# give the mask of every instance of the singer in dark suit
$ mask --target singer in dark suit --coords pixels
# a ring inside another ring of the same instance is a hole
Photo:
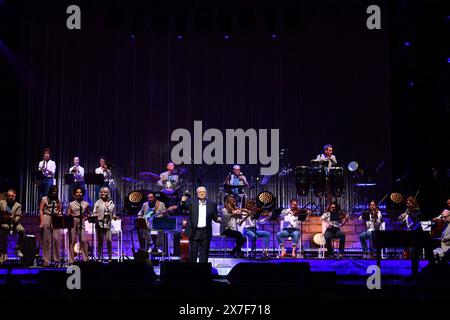
[[[208,262],[210,243],[212,236],[212,220],[220,223],[221,221],[217,211],[217,206],[214,202],[209,200],[206,198],[207,192],[205,187],[199,187],[196,191],[196,198],[188,199],[183,195],[181,204],[182,208],[189,211],[190,213],[185,232],[189,238],[190,252],[190,261],[195,263],[199,257],[199,263],[204,263]]]

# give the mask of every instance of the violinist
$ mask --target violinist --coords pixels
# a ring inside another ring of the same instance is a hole
[[[248,200],[246,204],[246,209],[250,212],[241,220],[240,224],[244,224],[244,235],[252,241],[252,248],[256,248],[256,242],[257,238],[263,238],[263,258],[268,258],[268,250],[270,238],[271,234],[267,231],[257,229],[259,224],[264,224],[270,217],[270,213],[264,218],[259,221],[257,217],[260,210],[257,206],[255,200]]]
[[[333,202],[328,205],[327,211],[321,216],[321,220],[325,227],[324,234],[325,242],[326,240],[327,256],[329,257],[333,255],[332,239],[337,238],[339,239],[339,252],[338,257],[342,258],[344,252],[345,244],[345,234],[341,230],[341,226],[344,225],[348,218],[348,216],[341,213],[338,204],[335,202]]]
[[[361,245],[365,259],[370,257],[370,253],[374,253],[375,249],[371,246],[369,253],[367,242],[368,239],[371,245],[372,239],[373,231],[380,230],[380,226],[382,222],[382,215],[375,202],[372,200],[369,205],[369,216],[370,220],[366,221],[366,230],[360,234],[360,239]],[[358,219],[362,221],[363,219],[362,214]]]
[[[410,196],[406,200],[406,211],[402,214],[398,218],[400,222],[404,223],[406,226],[408,231],[422,231],[422,229],[420,221],[421,211],[420,213],[420,208],[417,201],[415,197]]]
[[[441,244],[442,256],[446,254],[447,258],[450,254],[450,227],[448,227],[450,222],[450,197],[446,203],[447,206],[438,217],[433,218],[432,220],[437,226],[432,232],[432,237],[441,238]]]
[[[239,222],[241,219],[243,213],[248,214],[251,212],[245,208],[239,208],[234,197],[232,196],[228,196],[225,202],[224,208],[222,210],[222,222],[220,228],[221,234],[227,237],[234,238],[235,240],[235,245],[231,253],[235,257],[243,257],[244,255],[241,250],[242,246],[245,244],[246,240],[245,238],[239,230]]]
[[[283,241],[283,239],[290,237],[292,238],[292,257],[296,257],[296,251],[297,245],[301,236],[300,231],[300,222],[298,218],[300,211],[298,207],[298,203],[297,199],[291,199],[290,202],[290,208],[283,210],[280,215],[280,218],[283,222],[283,229],[277,233],[277,240],[280,247],[281,253],[280,257],[285,257],[286,253]]]

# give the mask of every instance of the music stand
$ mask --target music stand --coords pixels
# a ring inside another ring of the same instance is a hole
[[[305,212],[302,212],[298,214],[298,219],[300,223],[300,236],[299,243],[300,249],[299,247],[299,252],[301,256],[305,256],[303,254],[302,235],[303,237],[303,221],[304,223],[309,215]]]
[[[74,175],[69,173],[70,174],[64,174],[64,184],[69,185],[70,185],[74,184],[75,180],[74,179]]]
[[[176,230],[176,218],[166,217],[160,217],[158,218],[154,218],[152,222],[152,229],[156,230],[160,230],[164,231],[164,245],[163,256],[164,258],[164,253],[166,253],[167,251],[167,256],[170,261],[170,251],[168,247],[168,241],[167,232],[170,231]]]
[[[38,170],[37,170],[35,171],[34,171],[32,175],[34,180],[38,180],[39,181],[43,179],[44,177],[44,175],[42,171]]]
[[[96,216],[91,216],[93,215],[89,216],[88,215],[87,220],[90,224],[91,223],[91,260],[94,260],[94,227],[97,223],[98,221],[98,217]],[[102,244],[103,246],[103,243]]]
[[[73,216],[61,215],[52,215],[51,217],[53,230],[54,229],[69,229],[74,227],[74,221]],[[61,261],[59,262],[66,262],[67,255],[66,250],[63,250],[64,254]],[[69,236],[68,233],[67,236]]]
[[[270,218],[269,217],[269,221],[272,221],[272,236],[273,252],[275,252],[275,222],[278,221],[280,215],[283,210],[283,208],[276,208],[278,209],[274,209]]]
[[[100,185],[104,183],[104,178],[103,174],[98,174],[87,173],[84,177],[85,183],[88,185]]]

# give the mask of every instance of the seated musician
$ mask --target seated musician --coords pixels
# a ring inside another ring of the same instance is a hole
[[[324,234],[325,242],[326,240],[327,256],[329,257],[333,255],[332,239],[337,238],[339,239],[339,252],[338,257],[341,258],[344,252],[345,244],[345,234],[341,230],[341,226],[344,225],[348,217],[346,216],[343,222],[341,222],[340,212],[337,202],[333,202],[328,205],[327,211],[321,216],[321,220],[325,227]]]
[[[242,174],[240,165],[233,165],[233,171],[229,173],[225,180],[223,184],[225,190],[229,195],[233,195],[237,200],[238,205],[240,205],[242,199],[245,194],[245,190],[243,187],[249,187],[246,177]]]
[[[83,200],[85,194],[85,190],[80,187],[76,187],[73,192],[74,201],[70,202],[67,211],[67,215],[73,217],[74,222],[73,227],[69,229],[69,264],[73,264],[74,260],[74,247],[78,239],[80,245],[79,249],[83,261],[88,261],[88,249],[87,244],[85,238],[85,231],[84,220],[86,216],[90,215],[90,210],[89,203]]]
[[[300,231],[300,222],[298,218],[298,214],[300,210],[298,207],[298,203],[297,199],[290,199],[290,208],[285,209],[281,212],[280,217],[281,221],[283,221],[283,229],[277,233],[277,240],[280,247],[281,253],[280,257],[285,257],[286,253],[284,245],[283,240],[290,237],[292,238],[292,257],[296,257],[296,251],[297,245],[301,236]]]
[[[152,220],[155,217],[160,217],[166,210],[165,204],[157,199],[154,193],[150,192],[147,196],[148,201],[144,203],[142,207],[138,213],[138,218],[142,219],[146,219],[148,229],[139,229],[139,236],[140,248],[147,252],[152,242],[151,238]],[[161,230],[157,230],[157,239],[156,244],[152,250],[161,252],[160,248],[163,240],[164,232]]]
[[[256,213],[258,212],[258,208],[254,200],[248,200],[246,206],[249,210],[243,217],[240,223],[244,225],[244,230],[243,234],[252,240],[252,248],[256,249],[256,242],[257,238],[263,238],[263,257],[268,259],[268,252],[269,244],[271,233],[263,230],[259,230],[258,225],[263,224],[267,221],[270,215],[262,220],[258,220]],[[245,217],[249,214],[248,218]]]
[[[408,231],[422,231],[422,228],[420,220],[421,215],[420,208],[417,201],[414,197],[411,196],[406,199],[406,211],[402,214],[399,217],[399,221],[406,225]]]
[[[43,266],[49,266],[52,256],[55,263],[60,263],[60,229],[54,228],[52,216],[61,216],[61,202],[58,197],[58,188],[55,186],[51,186],[48,192],[48,195],[42,198],[39,209],[40,215],[40,223],[39,227],[43,232],[43,242],[42,246],[43,260]]]
[[[443,218],[446,225],[446,226],[441,236],[441,248],[445,258],[448,261],[450,258],[450,210],[446,210],[442,215],[442,220]]]
[[[380,226],[382,222],[382,215],[380,211],[376,205],[375,201],[371,201],[369,205],[369,214],[370,220],[366,222],[366,230],[360,234],[360,240],[363,252],[365,258],[369,258],[371,253],[375,251],[372,245],[370,252],[369,252],[367,243],[368,239],[371,245],[372,239],[373,231],[380,230]],[[358,219],[362,221],[363,219],[362,214]]]
[[[440,236],[441,244],[440,248],[435,250],[438,255],[446,260],[450,260],[450,226],[449,228],[450,222],[450,197],[446,203],[447,206],[438,217],[432,218],[433,222],[437,223],[442,224],[442,228],[438,228],[441,230],[437,230],[441,233],[436,236]]]
[[[7,196],[6,200],[0,200],[0,212],[8,217],[7,221],[3,221],[1,226],[0,245],[0,263],[1,263],[7,260],[7,244],[8,234],[11,233],[16,232],[18,236],[15,249],[17,257],[22,258],[23,256],[22,251],[23,240],[25,231],[23,226],[20,223],[20,219],[22,215],[22,208],[20,203],[16,202],[16,191],[12,189],[7,191]]]
[[[222,222],[220,228],[221,234],[227,237],[234,238],[235,240],[235,245],[232,250],[231,254],[236,257],[243,257],[244,255],[241,250],[242,246],[245,244],[246,240],[238,228],[239,226],[239,222],[242,216],[242,213],[249,213],[248,209],[238,207],[235,198],[232,196],[228,196],[225,202],[224,208],[222,210]]]

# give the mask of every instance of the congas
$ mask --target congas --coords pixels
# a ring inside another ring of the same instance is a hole
[[[339,197],[341,196],[344,189],[345,184],[344,173],[344,169],[341,167],[331,167],[329,170],[329,183],[330,189],[334,197]]]
[[[326,180],[326,172],[324,167],[322,166],[316,166],[311,169],[311,186],[315,195],[315,196],[319,196],[325,192]]]
[[[295,169],[295,183],[297,191],[298,196],[305,196],[309,194],[311,183],[311,170],[309,166],[297,166]]]

